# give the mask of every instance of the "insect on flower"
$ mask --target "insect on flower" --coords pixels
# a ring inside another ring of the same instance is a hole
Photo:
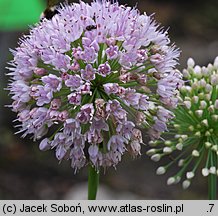
[[[57,11],[58,6],[56,5],[58,2],[58,0],[47,0],[47,7],[41,15],[40,18],[41,20],[45,18],[47,19],[51,19],[54,15],[58,14],[58,9]]]
[[[90,25],[86,27],[86,30],[89,31],[96,29],[97,29],[97,25]]]

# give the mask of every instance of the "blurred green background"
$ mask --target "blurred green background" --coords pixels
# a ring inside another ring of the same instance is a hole
[[[46,152],[40,152],[38,149],[38,143],[33,143],[29,138],[20,139],[18,135],[14,135],[15,131],[12,122],[15,118],[15,114],[3,106],[11,103],[7,92],[3,90],[7,85],[8,77],[5,76],[7,63],[12,57],[8,48],[13,48],[17,46],[18,38],[24,34],[28,33],[28,27],[39,21],[40,14],[45,8],[46,2],[38,0],[0,0],[0,199],[82,199],[86,190],[87,171],[85,168],[75,175],[68,162],[59,164],[54,155],[54,151]],[[194,57],[197,63],[202,65],[212,61],[218,54],[218,15],[217,11],[218,5],[218,0],[209,0],[205,1],[199,0],[180,1],[166,0],[136,0],[127,1],[121,0],[120,3],[132,6],[137,5],[141,12],[146,11],[148,15],[155,13],[155,19],[165,27],[165,29],[169,28],[169,32],[171,39],[182,51],[179,68],[181,69],[186,66],[185,62],[189,56]],[[125,156],[122,161],[115,171],[113,167],[101,176],[101,183],[102,187],[99,196],[103,199],[207,199],[207,185],[204,179],[199,172],[197,176],[193,181],[192,186],[186,191],[182,190],[181,185],[170,186],[166,186],[166,180],[174,170],[163,176],[156,176],[155,171],[158,165],[150,160],[145,154],[147,147],[143,147],[141,157],[135,160]]]

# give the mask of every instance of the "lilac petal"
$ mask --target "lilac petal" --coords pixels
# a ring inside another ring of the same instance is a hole
[[[50,144],[50,140],[47,138],[43,139],[40,143],[39,148],[41,151],[45,151],[50,149],[51,148]]]

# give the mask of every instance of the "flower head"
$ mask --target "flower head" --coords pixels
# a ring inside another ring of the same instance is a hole
[[[140,15],[138,10],[105,1],[101,3],[97,1],[90,5],[83,2],[63,6],[57,9],[59,13],[49,20],[44,19],[30,31],[29,35],[25,36],[16,50],[12,51],[14,56],[10,69],[11,82],[9,88],[13,101],[11,108],[18,113],[22,135],[33,134],[34,139],[40,139],[44,137],[39,146],[41,150],[55,149],[57,160],[69,159],[74,170],[82,168],[88,161],[96,167],[116,166],[125,152],[129,152],[134,157],[140,154],[142,139],[141,129],[150,129],[149,133],[154,139],[159,137],[161,132],[167,129],[166,122],[174,116],[168,109],[177,106],[177,89],[181,84],[181,75],[175,68],[179,54],[178,49],[171,45],[166,31],[161,30],[154,20],[152,16]],[[53,132],[52,136],[48,137],[48,131]]]
[[[218,175],[217,163],[218,147],[218,129],[217,125],[218,121],[218,56],[212,64],[208,64],[207,68],[206,66],[201,67],[195,64],[193,59],[189,58],[187,62],[188,68],[183,70],[183,74],[186,79],[185,85],[180,88],[180,95],[181,103],[174,111],[175,118],[171,122],[171,129],[174,136],[171,140],[159,141],[151,141],[150,144],[155,147],[147,152],[153,159],[159,158],[159,160],[163,157],[177,152],[177,156],[168,164],[157,169],[157,174],[164,174],[173,163],[178,163],[179,171],[172,177],[168,179],[168,184],[178,183],[181,178],[184,177],[183,188],[189,187],[193,178],[194,178],[197,169],[201,169],[201,171],[203,176],[214,175]],[[161,114],[162,117],[171,115],[168,111],[165,115]],[[158,130],[164,129],[157,123]]]

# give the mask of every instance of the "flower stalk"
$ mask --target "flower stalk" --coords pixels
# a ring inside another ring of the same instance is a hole
[[[100,171],[98,171],[91,165],[89,165],[88,172],[88,200],[96,200],[97,192],[98,191],[99,179]]]
[[[216,200],[217,198],[217,177],[216,173],[214,174],[215,173],[210,173],[208,179],[208,199],[211,200]],[[211,167],[215,167],[217,171],[217,157],[215,153],[213,152],[211,152],[210,168]]]

